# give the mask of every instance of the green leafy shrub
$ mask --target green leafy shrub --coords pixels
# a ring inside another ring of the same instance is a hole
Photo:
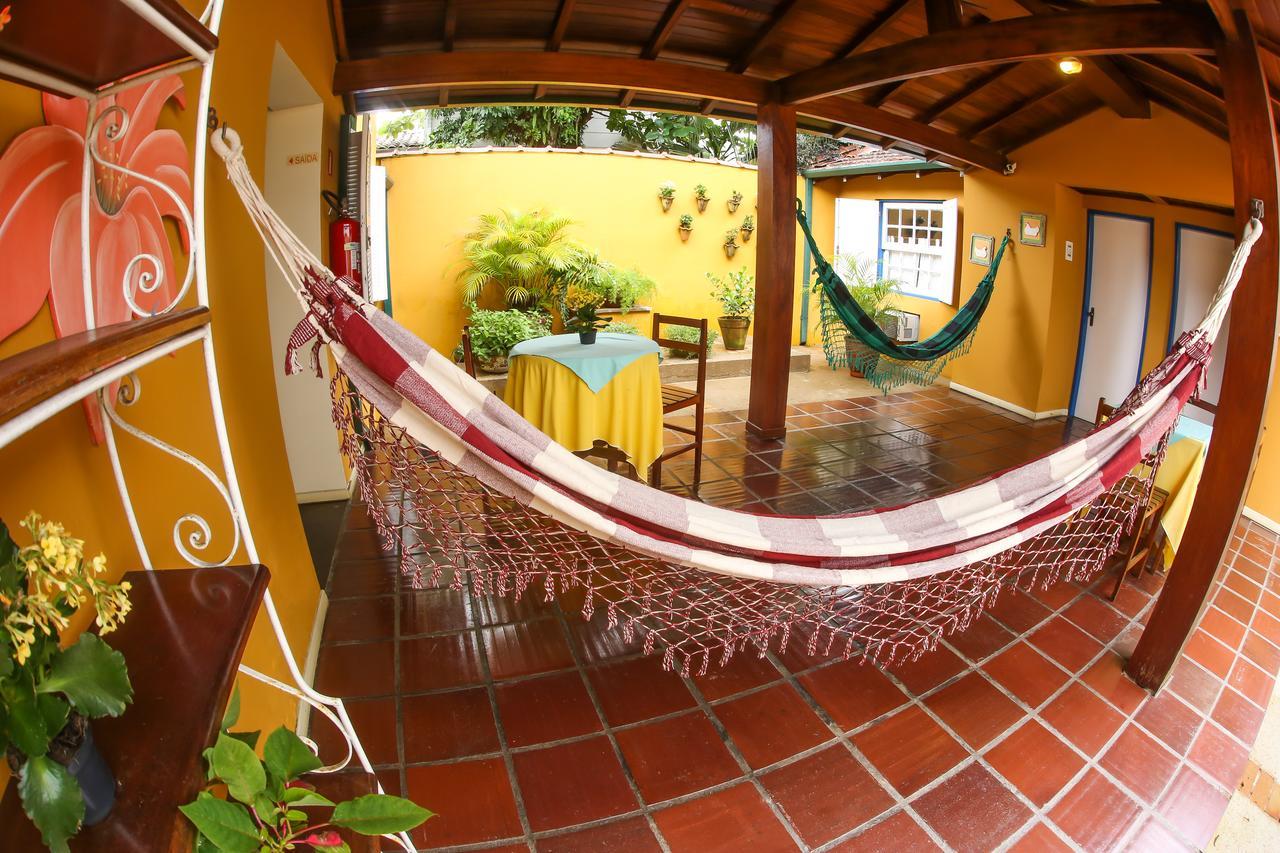
[[[239,713],[238,693],[231,702],[214,746],[204,750],[209,785],[191,802],[178,808],[197,829],[196,852],[221,851],[228,853],[281,853],[302,847],[333,853],[349,850],[336,830],[342,828],[366,836],[390,835],[415,828],[433,816],[431,812],[404,798],[374,793],[336,804],[299,779],[322,766],[321,761],[296,734],[281,726],[265,739],[262,759],[254,752],[259,733],[229,732]],[[219,798],[209,788],[225,784],[227,798]],[[330,809],[327,819],[320,819],[314,811],[307,813],[303,809]]]
[[[599,331],[606,333],[633,335],[641,335],[640,331],[635,327],[628,323],[621,321],[611,321]]]
[[[879,278],[876,263],[866,256],[840,255],[835,258],[834,267],[856,303],[875,323],[883,328],[889,323],[890,313],[896,306],[894,298],[899,288],[899,281]],[[822,292],[822,286],[815,276],[812,288],[814,292]]]
[[[31,512],[22,523],[33,544],[20,548],[0,521],[0,751],[7,751],[16,772],[16,784],[24,808],[49,848],[57,853],[68,850],[67,840],[79,831],[86,810],[81,788],[66,766],[83,742],[88,719],[122,714],[134,695],[123,656],[96,635],[86,632],[64,649],[60,644],[61,634],[82,604],[93,604],[101,635],[114,630],[130,611],[129,583],[110,584],[102,578],[107,562],[101,554],[86,561],[81,540],[68,536],[62,526]]]
[[[642,298],[657,289],[654,280],[636,269],[624,269],[599,257],[597,253],[584,250],[576,255],[565,268],[556,275],[556,289],[563,317],[565,295],[571,287],[577,287],[600,296],[602,307],[616,307],[628,312]]]
[[[698,344],[700,339],[700,330],[687,326],[672,326],[664,329],[661,337],[685,343]],[[682,350],[673,349],[668,347],[666,351],[671,358],[694,359],[698,357],[696,353],[687,352]],[[719,340],[719,333],[713,329],[708,329],[707,346],[709,350]]]
[[[511,348],[522,341],[545,336],[550,333],[549,318],[544,314],[539,314],[513,309],[503,311],[479,309],[471,311],[470,332],[473,355],[480,360],[506,357]]]
[[[744,265],[740,270],[730,273],[726,278],[707,273],[707,278],[711,284],[711,296],[721,303],[725,317],[750,317],[753,313],[755,301],[754,277]]]
[[[546,307],[553,304],[556,288],[564,273],[584,251],[567,233],[572,220],[559,214],[502,210],[497,213],[482,215],[476,228],[465,236],[462,249],[463,266],[458,276],[465,304],[473,305],[490,286],[500,287],[505,305],[518,308]]]

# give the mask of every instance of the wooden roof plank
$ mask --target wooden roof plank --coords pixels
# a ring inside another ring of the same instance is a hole
[[[884,9],[855,34],[838,52],[835,61],[846,59],[862,48],[868,42],[885,31],[890,26],[907,10],[913,0],[892,0],[889,6]]]
[[[1182,8],[1143,5],[1104,7],[1089,10],[1008,19],[906,41],[795,74],[779,81],[784,101],[797,103],[899,80],[994,64],[1043,58],[1066,53],[1081,55],[1138,52],[1211,52],[1214,32],[1210,21],[1203,14]]]
[[[980,91],[1018,68],[1018,64],[1006,64],[974,78],[952,94],[937,101],[928,109],[915,116],[915,120],[919,121],[925,124],[931,124],[951,109],[957,106]]]
[[[800,0],[783,0],[775,10],[767,23],[759,30],[749,46],[732,61],[729,67],[730,71],[741,73],[747,71],[756,61],[763,51],[784,28],[788,21],[802,4]]]

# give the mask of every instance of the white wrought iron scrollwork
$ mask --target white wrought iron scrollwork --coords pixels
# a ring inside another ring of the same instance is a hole
[[[185,513],[173,524],[173,539],[175,547],[184,560],[196,567],[212,567],[229,565],[240,547],[241,522],[230,492],[213,471],[198,458],[168,443],[125,421],[113,405],[103,396],[103,410],[115,426],[197,470],[215,489],[224,503],[231,518],[234,540],[225,558],[219,561],[206,561],[195,555],[184,543],[184,533],[187,544],[196,551],[206,551],[211,544],[212,530],[205,518],[196,513]],[[141,396],[141,384],[136,374],[131,374],[123,379],[117,395],[117,403],[126,407],[134,405]]]
[[[87,148],[94,163],[160,190],[171,200],[182,219],[187,234],[193,235],[195,231],[192,213],[180,194],[163,182],[109,160],[98,148],[100,140],[111,143],[123,137],[129,128],[130,117],[126,109],[117,104],[112,104],[104,109],[92,122],[87,141]],[[197,266],[194,255],[199,250],[200,242],[194,239],[190,242],[191,252],[181,287],[170,302],[162,308],[154,310],[143,309],[138,303],[137,294],[152,294],[164,284],[166,271],[160,258],[153,254],[145,252],[138,254],[126,265],[121,285],[126,303],[134,314],[144,316],[168,313],[181,303],[195,279]]]

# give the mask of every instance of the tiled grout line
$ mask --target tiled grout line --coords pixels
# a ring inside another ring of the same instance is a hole
[[[589,677],[564,613],[557,602],[555,610],[562,636],[568,646],[583,685],[596,713],[616,759],[619,763],[626,780],[650,830],[653,834],[664,853],[670,853],[670,848],[659,828],[635,778],[605,713],[597,692]],[[591,736],[599,736],[598,731]]]

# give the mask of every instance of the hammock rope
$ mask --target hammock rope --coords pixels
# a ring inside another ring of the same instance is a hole
[[[1006,234],[999,245],[987,272],[971,296],[944,327],[925,341],[897,344],[855,300],[846,284],[819,250],[801,203],[797,200],[796,216],[813,257],[820,286],[820,315],[824,353],[831,368],[850,367],[860,370],[868,382],[885,394],[905,384],[930,385],[951,361],[969,352],[980,321],[991,301],[997,274],[1011,238]]]
[[[359,296],[349,282],[335,277],[291,232],[268,205],[251,177],[234,131],[212,143],[272,256],[304,306],[305,316],[289,341],[288,371],[299,369],[297,354],[310,344],[314,363],[325,344],[339,367],[332,381],[333,415],[359,488],[387,548],[401,554],[401,568],[415,585],[470,585],[480,594],[540,594],[578,606],[587,618],[603,607],[609,622],[649,652],[661,647],[665,664],[689,674],[743,650],[802,644],[811,654],[858,655],[883,662],[918,656],[947,634],[964,628],[1008,587],[1046,586],[1062,578],[1086,582],[1100,571],[1147,501],[1172,428],[1184,403],[1197,392],[1218,326],[1260,226],[1252,222],[1203,325],[1182,335],[1171,354],[1140,383],[1104,426],[1042,458],[942,496],[900,507],[822,517],[777,517],[716,508],[611,474],[552,442],[455,365]]]

